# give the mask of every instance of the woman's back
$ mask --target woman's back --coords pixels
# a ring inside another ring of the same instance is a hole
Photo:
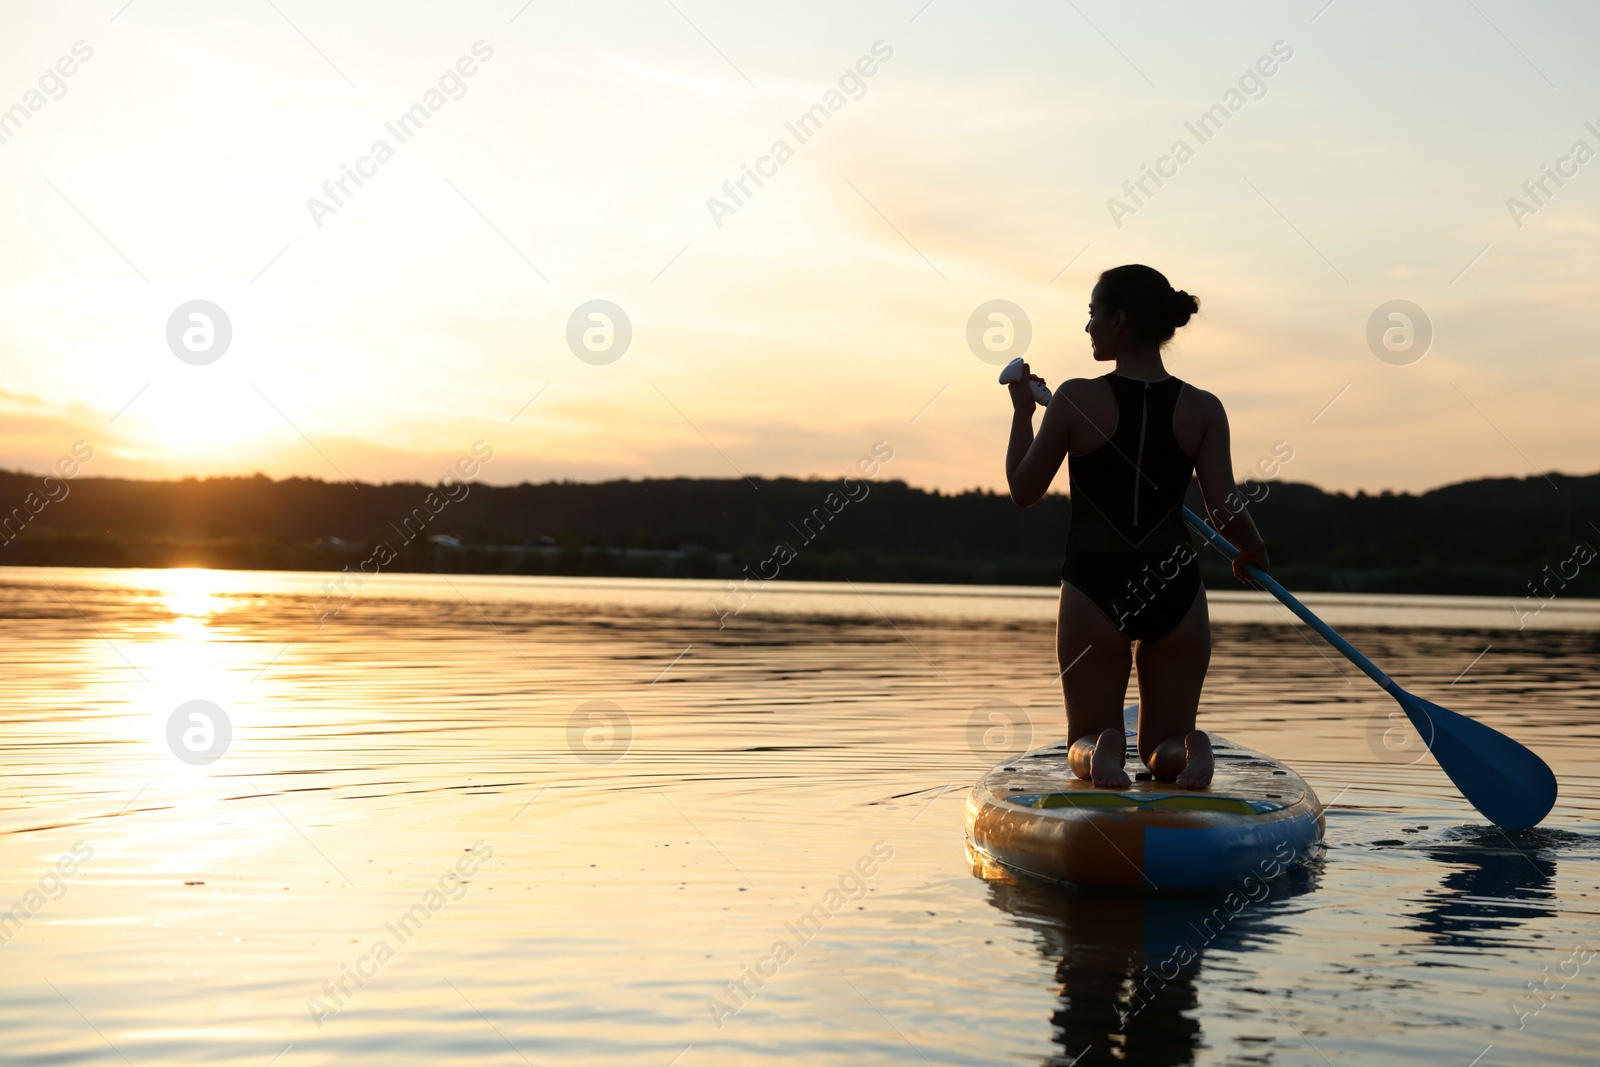
[[[1066,544],[1066,552],[1163,552],[1191,543],[1181,517],[1182,502],[1194,471],[1194,459],[1180,443],[1175,425],[1180,402],[1188,387],[1174,376],[1148,382],[1112,372],[1094,381],[1111,393],[1112,430],[1099,446],[1068,457],[1072,514]]]

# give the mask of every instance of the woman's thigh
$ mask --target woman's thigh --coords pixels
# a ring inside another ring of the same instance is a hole
[[[1198,705],[1211,650],[1209,619],[1205,593],[1201,587],[1183,619],[1174,630],[1156,641],[1140,641],[1133,654],[1138,668],[1139,709],[1138,750],[1146,761],[1157,745],[1171,737],[1181,737],[1195,728]]]
[[[1069,742],[1111,728],[1123,730],[1123,709],[1132,663],[1131,642],[1092,601],[1072,585],[1063,583],[1058,617],[1057,654],[1067,712]]]

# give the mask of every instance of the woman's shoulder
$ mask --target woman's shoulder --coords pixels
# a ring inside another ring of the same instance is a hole
[[[1110,387],[1103,376],[1094,378],[1071,378],[1064,380],[1058,385],[1056,393],[1077,400],[1110,395]]]
[[[1226,418],[1223,402],[1216,395],[1185,380],[1182,382],[1183,388],[1179,398],[1179,403],[1188,406],[1197,413],[1209,418],[1219,417]]]
[[[1060,410],[1067,433],[1069,455],[1078,455],[1099,447],[1114,432],[1117,422],[1117,409],[1114,395],[1108,382],[1103,378],[1072,378],[1064,381],[1056,388],[1055,398],[1064,402],[1051,407],[1053,411]]]
[[[1197,456],[1202,442],[1209,438],[1214,430],[1227,431],[1227,416],[1221,400],[1213,393],[1185,382],[1173,413],[1173,430],[1182,448],[1190,456]]]
[[[1093,378],[1072,378],[1062,381],[1055,391],[1055,398],[1067,400],[1071,413],[1086,416],[1097,426],[1114,417],[1116,403],[1114,394],[1108,381],[1103,377]]]

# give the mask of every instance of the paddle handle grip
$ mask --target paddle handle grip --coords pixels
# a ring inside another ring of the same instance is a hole
[[[1387,691],[1393,692],[1397,687],[1394,681],[1269,575],[1254,564],[1246,564],[1246,571],[1253,580],[1273,595],[1367,675]],[[1182,514],[1189,527],[1203,536],[1230,561],[1238,556],[1238,550],[1207,522],[1185,506]]]
[[[1002,371],[998,379],[1000,384],[1010,385],[1022,380],[1021,372],[1024,361],[1022,357],[1018,357],[1009,362]],[[1037,403],[1042,406],[1048,406],[1052,398],[1052,394],[1048,387],[1042,382],[1029,379],[1029,383],[1032,395]]]

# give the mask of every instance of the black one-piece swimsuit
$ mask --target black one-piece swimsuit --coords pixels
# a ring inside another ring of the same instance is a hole
[[[1193,460],[1180,448],[1173,430],[1173,416],[1185,383],[1174,377],[1149,382],[1113,373],[1104,376],[1114,395],[1118,414],[1114,434],[1095,451],[1068,457],[1071,515],[1061,579],[1081,591],[1131,640],[1156,640],[1170,633],[1184,618],[1201,586],[1196,553],[1180,512],[1194,469]]]

